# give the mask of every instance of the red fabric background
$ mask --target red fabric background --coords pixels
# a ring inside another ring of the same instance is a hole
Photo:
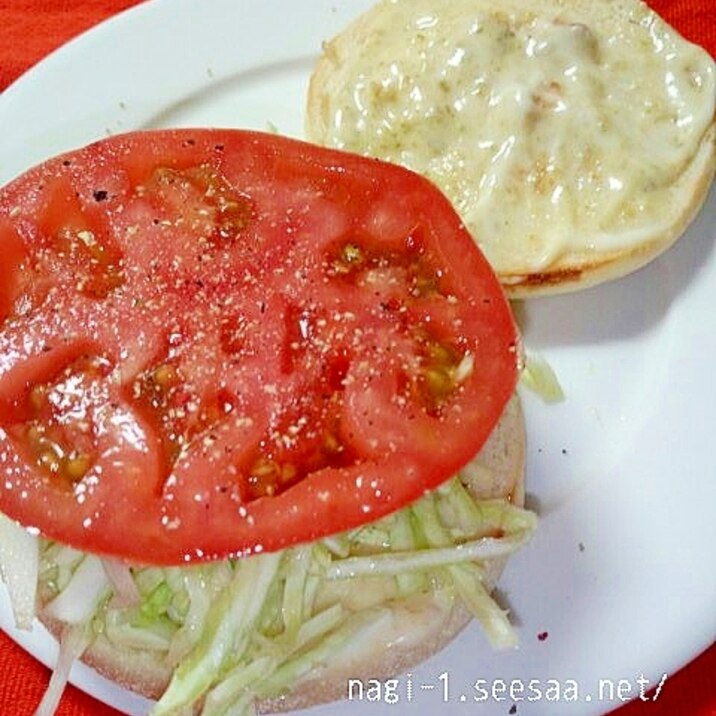
[[[26,70],[64,42],[109,16],[136,4],[137,0],[0,0],[0,92]],[[657,702],[633,702],[614,712],[613,716],[716,716],[716,647],[712,647],[677,674],[670,675]],[[28,716],[33,713],[44,691],[48,677],[47,670],[27,655],[4,634],[0,632],[0,712],[5,716]],[[704,46],[716,57],[716,0],[649,0],[651,6],[680,30],[684,36]],[[65,693],[57,716],[117,716],[118,712],[99,703],[71,686]]]

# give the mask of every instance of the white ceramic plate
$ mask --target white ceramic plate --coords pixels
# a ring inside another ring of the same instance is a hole
[[[315,714],[415,714],[472,712],[475,680],[505,680],[481,712],[507,715],[514,703],[520,716],[605,713],[640,691],[640,675],[652,684],[673,673],[716,637],[716,460],[713,445],[716,422],[716,324],[712,314],[716,301],[716,192],[684,239],[665,256],[629,278],[575,295],[532,301],[524,312],[526,345],[546,357],[561,379],[568,400],[550,408],[525,395],[529,440],[528,487],[532,503],[542,515],[541,528],[531,545],[510,562],[501,590],[519,625],[521,647],[510,653],[491,654],[478,627],[469,627],[449,648],[398,681],[396,705],[389,705],[384,691],[380,701],[348,702],[317,708]],[[274,126],[283,133],[301,137],[306,80],[322,43],[368,5],[371,0],[154,0],[112,19],[56,52],[0,96],[0,184],[48,156],[112,133],[150,126],[219,125],[265,129]],[[127,713],[144,714],[149,704],[78,666],[71,677],[78,686]],[[0,624],[29,651],[46,663],[53,660],[54,642],[39,628],[30,635],[14,631],[5,595],[0,595]],[[579,702],[569,701],[571,679],[579,686]],[[605,681],[600,699],[599,680],[614,681],[613,699]]]

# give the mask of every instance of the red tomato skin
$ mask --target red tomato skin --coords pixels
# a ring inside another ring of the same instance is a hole
[[[47,536],[87,551],[147,564],[176,564],[277,550],[349,529],[399,509],[450,478],[480,450],[517,385],[518,337],[511,311],[494,274],[447,200],[426,180],[400,167],[272,135],[238,130],[185,129],[140,132],[117,136],[50,160],[20,176],[0,192],[0,394],[0,511]]]

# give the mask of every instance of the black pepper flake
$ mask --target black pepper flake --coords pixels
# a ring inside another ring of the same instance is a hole
[[[585,548],[584,544],[581,542],[578,543],[578,548],[580,552],[584,552]]]
[[[63,166],[67,167],[71,165],[71,161],[67,159],[66,159],[62,161]]]
[[[225,145],[223,144],[216,144],[213,148],[217,151],[223,151],[225,147]]]
[[[546,640],[548,638],[549,634],[547,631],[543,631],[537,635],[538,640],[542,642]]]
[[[193,146],[197,143],[196,142],[193,138],[189,138],[182,143],[184,147],[185,146]]]
[[[41,352],[48,352],[52,350],[52,348],[51,346],[46,344],[45,346],[44,344],[41,350],[43,351]]]
[[[95,201],[100,202],[107,200],[108,196],[108,191],[100,189],[93,192],[93,197]]]
[[[513,715],[517,713],[517,705],[515,704],[513,704],[510,708],[508,712],[510,715],[515,716]]]
[[[562,448],[561,452],[563,455],[567,455],[567,450],[566,448]]]

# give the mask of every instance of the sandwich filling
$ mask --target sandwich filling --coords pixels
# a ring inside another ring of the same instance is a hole
[[[201,704],[204,714],[244,713],[257,700],[280,699],[318,668],[352,657],[371,634],[393,634],[397,653],[406,648],[405,629],[413,612],[446,617],[460,604],[478,618],[497,647],[514,645],[514,631],[490,596],[496,564],[524,544],[534,528],[534,517],[509,500],[522,472],[521,426],[506,448],[519,444],[519,459],[506,488],[473,494],[474,459],[494,432],[514,394],[521,360],[515,321],[497,279],[446,198],[424,178],[393,165],[252,131],[187,129],[120,135],[53,159],[25,173],[0,192],[0,272],[0,524],[6,538],[0,556],[19,624],[30,625],[38,600],[40,618],[63,635],[59,665],[40,714],[50,713],[75,656],[131,664],[113,678],[160,697],[155,714],[169,714]]]
[[[170,685],[154,694],[159,699],[151,714],[171,714],[202,701],[202,715],[252,713],[256,699],[281,698],[316,669],[357,660],[376,638],[390,650],[408,639],[418,643],[430,624],[408,619],[412,632],[406,635],[396,622],[409,611],[424,611],[434,620],[444,620],[460,601],[482,626],[490,642],[498,649],[516,645],[516,635],[505,613],[491,597],[485,564],[513,553],[528,540],[534,529],[534,515],[503,500],[473,500],[457,477],[416,504],[372,524],[324,540],[270,554],[187,567],[124,567],[129,582],[121,583],[108,561],[44,539],[39,542],[39,589],[44,608],[42,617],[65,624],[64,639],[77,648],[76,656],[97,641],[131,660],[132,655]]]

